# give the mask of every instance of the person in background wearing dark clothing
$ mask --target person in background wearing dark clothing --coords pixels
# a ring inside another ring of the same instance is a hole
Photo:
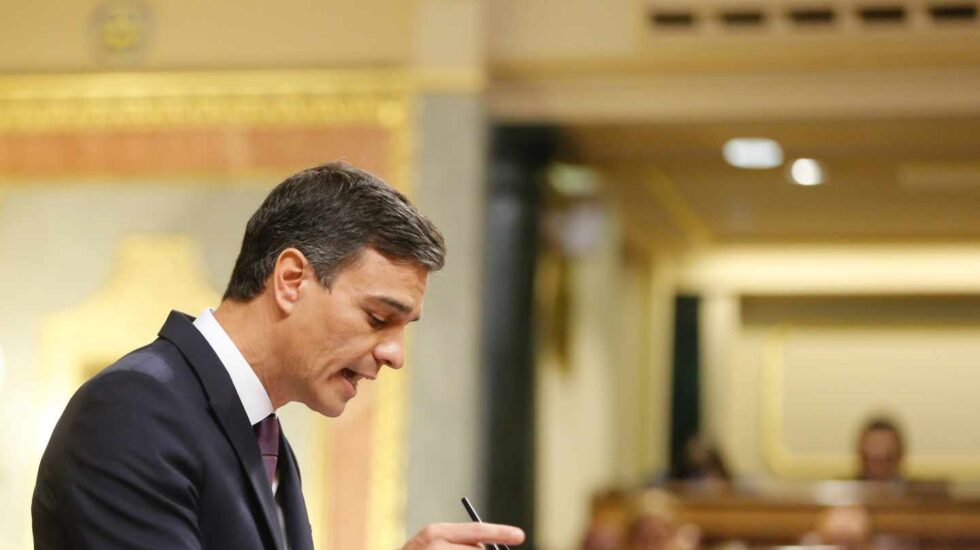
[[[892,420],[885,417],[874,417],[865,423],[859,434],[857,442],[857,452],[859,460],[859,470],[857,479],[861,481],[884,482],[899,482],[904,480],[902,465],[905,454],[905,447],[904,438],[897,424]]]

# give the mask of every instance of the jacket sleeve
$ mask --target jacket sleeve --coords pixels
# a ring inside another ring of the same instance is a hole
[[[181,418],[180,402],[169,387],[148,374],[130,371],[106,372],[88,384],[56,430],[51,443],[61,450],[54,461],[60,496],[56,504],[68,547],[87,549],[198,549],[202,547],[197,518],[198,487],[202,480],[200,458],[193,439]]]

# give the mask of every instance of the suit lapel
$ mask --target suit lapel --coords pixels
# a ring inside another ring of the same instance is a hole
[[[312,534],[304,497],[302,492],[301,479],[297,462],[294,454],[284,435],[281,435],[279,466],[280,482],[276,496],[283,511],[290,550],[313,550]]]
[[[283,534],[279,523],[274,499],[250,423],[229,375],[212,349],[203,336],[193,325],[190,317],[173,310],[158,335],[173,343],[181,352],[195,371],[208,396],[211,407],[222,429],[227,437],[247,474],[251,488],[261,505],[263,518],[278,550],[284,550]]]

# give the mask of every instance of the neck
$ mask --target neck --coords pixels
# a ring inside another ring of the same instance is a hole
[[[268,394],[275,410],[288,403],[287,382],[280,367],[282,362],[277,359],[276,350],[268,344],[276,339],[269,337],[274,328],[274,318],[264,305],[263,295],[246,303],[224,300],[214,312],[215,318],[228,335],[255,373]]]

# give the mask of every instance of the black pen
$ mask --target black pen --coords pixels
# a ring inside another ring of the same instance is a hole
[[[483,523],[476,511],[466,497],[462,497],[461,501],[469,516],[474,522]],[[499,545],[491,543],[489,546],[489,549],[494,550],[501,550],[501,546],[503,547],[503,550],[510,550],[510,548],[506,545]]]

